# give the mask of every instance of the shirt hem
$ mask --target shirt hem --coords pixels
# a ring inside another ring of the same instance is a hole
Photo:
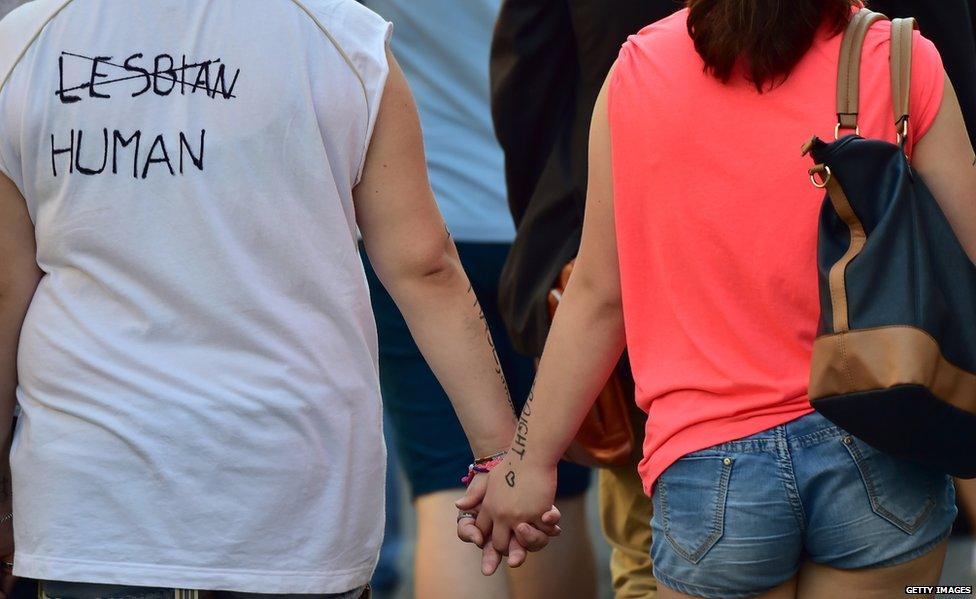
[[[373,565],[348,570],[298,571],[246,570],[115,562],[44,557],[16,552],[14,575],[23,578],[101,584],[182,589],[211,590],[269,594],[333,594],[346,593],[369,583],[374,569]]]

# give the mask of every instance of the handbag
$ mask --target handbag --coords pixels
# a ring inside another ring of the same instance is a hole
[[[843,37],[838,78],[838,122],[833,143],[814,137],[802,150],[816,162],[810,173],[812,183],[827,192],[820,216],[817,254],[821,311],[818,336],[814,343],[808,392],[814,409],[836,424],[878,450],[963,478],[976,477],[976,267],[966,254],[934,197],[904,153],[908,131],[913,19],[897,19],[892,22],[891,57],[892,93],[898,143],[861,138],[857,127],[861,49],[869,26],[885,16],[862,9],[855,14]],[[840,129],[855,133],[840,138]]]
[[[631,416],[631,410],[634,405],[633,382],[626,377],[619,365],[611,375],[582,424],[563,459],[589,467],[616,467],[630,464],[635,450],[634,422]],[[575,261],[571,261],[563,269],[557,282],[548,297],[550,316],[554,315],[573,269]]]

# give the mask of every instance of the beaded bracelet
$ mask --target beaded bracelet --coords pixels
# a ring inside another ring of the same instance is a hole
[[[482,458],[476,459],[473,463],[469,465],[467,474],[461,478],[461,483],[466,486],[470,485],[476,475],[483,473],[488,473],[499,464],[503,462],[508,453],[507,450]]]

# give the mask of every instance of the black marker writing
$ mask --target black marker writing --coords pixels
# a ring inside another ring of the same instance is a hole
[[[201,129],[199,135],[199,144],[194,147],[195,136],[191,137],[181,131],[176,138],[168,141],[165,135],[159,134],[154,137],[145,156],[141,153],[143,132],[137,130],[127,136],[117,130],[112,131],[110,140],[109,128],[103,128],[101,136],[93,141],[81,130],[70,130],[67,141],[60,141],[53,133],[50,137],[52,173],[55,178],[66,173],[77,173],[88,176],[103,174],[107,169],[109,155],[111,154],[111,174],[119,174],[119,164],[131,160],[133,178],[146,179],[152,170],[158,170],[164,165],[171,176],[182,175],[193,168],[203,172],[207,130]],[[171,149],[178,149],[178,164],[174,167],[175,156],[171,158]],[[66,157],[67,171],[63,166]],[[60,172],[58,165],[63,164]]]
[[[150,92],[158,96],[169,96],[179,84],[181,95],[185,95],[187,87],[191,88],[191,94],[201,90],[211,99],[221,98],[225,100],[237,98],[233,93],[242,70],[236,69],[230,78],[227,67],[219,58],[187,64],[185,54],[181,58],[180,67],[176,66],[175,59],[165,52],[152,58],[153,71],[139,65],[145,57],[143,53],[135,53],[128,56],[120,65],[110,56],[91,57],[71,52],[62,52],[58,59],[59,85],[55,93],[64,105],[82,101],[82,96],[74,93],[87,90],[88,98],[107,99],[112,97],[111,90],[105,89],[126,82],[140,80],[141,88],[129,93],[130,97],[137,97]],[[75,69],[84,71],[83,83],[66,86],[66,58],[85,62],[85,69]],[[196,74],[192,82],[188,81],[187,72],[195,70]],[[116,78],[110,74],[113,69],[122,72]]]

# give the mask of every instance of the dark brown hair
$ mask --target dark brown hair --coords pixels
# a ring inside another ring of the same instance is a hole
[[[811,46],[818,30],[823,23],[834,33],[840,33],[849,21],[853,6],[862,4],[856,0],[688,0],[689,12],[687,24],[696,49],[705,62],[705,70],[724,82],[729,82],[739,64],[745,76],[761,92],[783,82]]]

